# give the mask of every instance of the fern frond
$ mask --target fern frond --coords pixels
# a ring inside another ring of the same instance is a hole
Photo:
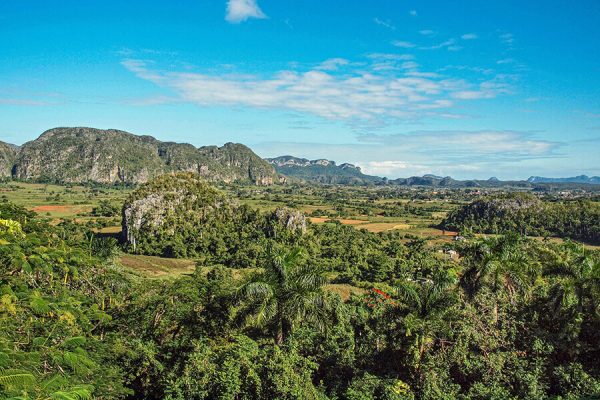
[[[6,387],[12,387],[25,388],[33,386],[35,383],[35,377],[30,373],[28,371],[11,369],[0,372],[0,385]]]
[[[86,343],[86,338],[82,336],[75,336],[77,337],[72,337],[65,340],[62,344],[63,346],[73,348],[81,346]]]
[[[67,391],[58,391],[50,395],[50,400],[87,400],[92,399],[92,395],[93,387],[89,386],[80,386]]]

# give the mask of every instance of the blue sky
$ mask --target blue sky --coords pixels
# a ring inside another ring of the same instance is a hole
[[[383,0],[363,1],[199,0],[187,1],[3,0],[0,4],[0,140],[18,144],[34,139],[45,130],[57,126],[88,126],[119,129],[197,145],[243,142],[265,157],[289,154],[309,158],[327,158],[360,165],[365,172],[394,178],[431,173],[462,178],[526,178],[530,175],[563,176],[600,173],[600,2],[596,0],[560,1],[469,1]]]

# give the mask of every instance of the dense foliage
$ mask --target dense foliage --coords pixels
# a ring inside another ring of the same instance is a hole
[[[539,200],[534,194],[518,193],[507,194],[479,199],[455,211],[443,222],[443,226],[447,229],[463,231],[467,230],[483,233],[500,233],[519,232],[523,234],[537,236],[553,236],[564,237],[586,241],[592,243],[600,243],[600,206],[597,202],[586,200],[555,202],[546,202]]]
[[[169,226],[183,235],[177,251],[196,258],[198,265],[193,274],[169,279],[147,279],[132,275],[117,265],[115,241],[96,238],[81,225],[66,222],[54,227],[42,222],[32,213],[9,203],[0,203],[0,398],[29,399],[384,399],[569,399],[600,398],[600,256],[576,243],[558,244],[512,234],[453,243],[452,247],[461,257],[452,259],[420,239],[408,240],[393,232],[373,233],[334,223],[304,228],[299,215],[289,211],[259,212],[240,206],[198,180],[178,187],[181,191],[192,190],[203,197],[185,197],[190,207],[180,219],[168,214]],[[344,301],[331,290],[326,280],[349,283],[366,289]],[[138,239],[138,250],[165,249],[161,241],[172,243],[173,238]],[[214,217],[199,213],[208,204],[221,204]],[[150,185],[129,199],[135,201],[154,191]],[[188,239],[202,235],[201,245]],[[170,180],[156,182],[157,188]]]
[[[32,219],[32,213],[8,203],[0,204],[0,217],[5,229],[0,229],[0,390],[4,398],[59,399],[90,398],[93,392],[97,398],[119,398],[130,392],[123,386],[122,371],[109,361],[111,346],[104,336],[112,317],[106,312],[119,301],[118,288],[127,282],[124,277],[106,265],[104,260],[94,256],[90,250],[92,246],[80,246],[88,240],[70,226],[52,227]]]
[[[123,208],[123,232],[129,248],[136,253],[169,257],[192,257],[202,259],[204,263],[225,265],[240,268],[257,266],[257,261],[264,254],[268,239],[276,237],[280,240],[293,241],[305,227],[304,217],[299,213],[292,211],[280,210],[270,213],[261,213],[247,206],[241,206],[231,200],[222,192],[207,184],[205,180],[191,173],[180,173],[160,177],[141,187],[128,197]]]

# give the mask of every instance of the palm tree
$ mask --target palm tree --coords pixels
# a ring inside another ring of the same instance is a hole
[[[437,268],[430,279],[406,280],[400,283],[397,289],[399,299],[409,312],[404,318],[404,324],[407,330],[407,334],[415,336],[415,363],[418,367],[428,345],[431,341],[431,335],[435,328],[435,323],[439,318],[448,308],[452,303],[455,297],[453,292],[456,282],[456,277],[453,272]]]
[[[267,326],[271,329],[277,344],[281,344],[301,321],[312,323],[321,328],[324,322],[324,298],[322,288],[327,281],[324,277],[316,268],[300,263],[303,250],[296,248],[287,252],[275,252],[269,249],[269,257],[263,271],[242,287],[238,294],[243,303],[239,314],[245,319],[246,324],[252,324],[256,326]]]
[[[484,288],[488,288],[494,298],[493,314],[494,322],[498,322],[499,295],[503,292],[507,293],[512,302],[516,293],[524,291],[527,287],[528,279],[536,273],[535,265],[528,259],[526,251],[521,245],[521,238],[515,235],[511,235],[498,238],[493,237],[480,240],[473,245],[464,249],[463,252],[466,268],[461,278],[461,284],[467,295],[471,299]]]
[[[572,242],[568,242],[563,245],[564,251],[560,252],[555,262],[545,273],[549,275],[555,275],[565,277],[565,281],[561,282],[554,287],[552,291],[552,301],[555,309],[560,308],[570,295],[574,296],[577,303],[576,311],[579,313],[584,313],[584,303],[588,299],[588,310],[592,313],[597,312],[598,300],[598,295],[600,295],[600,260],[593,257],[589,251],[587,251],[583,245]]]

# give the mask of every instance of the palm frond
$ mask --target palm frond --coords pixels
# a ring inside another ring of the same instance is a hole
[[[397,289],[398,297],[403,301],[409,305],[415,308],[420,309],[422,305],[420,296],[418,292],[418,288],[416,284],[410,281],[403,281],[399,283]]]

